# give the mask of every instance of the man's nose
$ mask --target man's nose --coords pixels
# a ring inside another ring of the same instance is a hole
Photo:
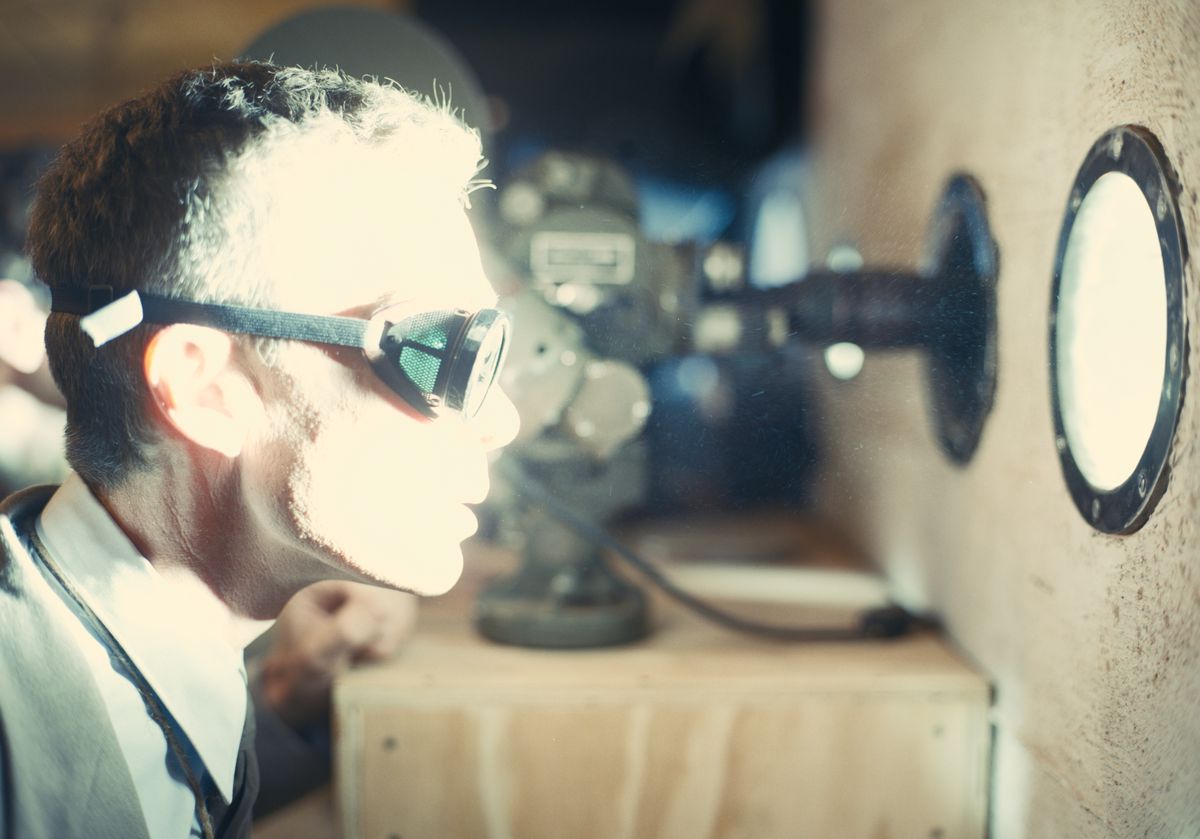
[[[497,386],[487,396],[477,415],[470,422],[471,433],[478,436],[485,449],[489,451],[501,448],[511,442],[517,435],[520,425],[520,419],[516,407],[501,387]]]

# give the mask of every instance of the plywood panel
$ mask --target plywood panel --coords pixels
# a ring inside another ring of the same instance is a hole
[[[524,650],[483,643],[468,630],[462,617],[429,621],[400,658],[384,666],[356,671],[337,684],[338,780],[346,839],[401,837],[647,837],[662,838],[814,836],[863,837],[983,836],[988,743],[987,685],[932,635],[890,643],[785,645],[738,638],[679,614],[665,616],[662,629],[649,642],[625,649],[570,652]]]

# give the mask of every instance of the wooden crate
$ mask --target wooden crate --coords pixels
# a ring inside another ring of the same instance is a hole
[[[666,612],[651,640],[625,649],[566,652],[526,650],[495,645],[474,636],[460,610],[428,617],[414,641],[392,663],[355,672],[340,680],[335,691],[337,782],[344,839],[579,839],[747,837],[975,839],[984,835],[989,744],[987,684],[931,633],[891,642],[803,645],[762,642],[732,635],[677,612]]]

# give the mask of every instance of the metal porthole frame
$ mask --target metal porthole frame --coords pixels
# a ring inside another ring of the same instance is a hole
[[[1079,512],[1093,528],[1108,534],[1129,534],[1143,527],[1167,487],[1170,455],[1181,408],[1187,367],[1187,332],[1184,305],[1184,284],[1188,253],[1178,198],[1181,187],[1160,144],[1151,132],[1141,126],[1125,125],[1111,129],[1097,140],[1085,158],[1072,187],[1056,251],[1050,307],[1049,353],[1051,396],[1056,447],[1066,485]],[[1084,475],[1071,450],[1060,403],[1057,314],[1067,247],[1076,217],[1086,195],[1098,179],[1109,172],[1124,173],[1136,182],[1153,214],[1162,256],[1167,299],[1167,334],[1160,399],[1154,425],[1137,465],[1121,485],[1108,490],[1094,487]]]

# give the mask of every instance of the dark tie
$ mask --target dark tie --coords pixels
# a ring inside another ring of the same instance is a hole
[[[217,839],[244,839],[250,836],[253,808],[259,787],[259,770],[254,746],[255,740],[255,715],[252,697],[247,696],[247,713],[235,770],[232,797],[227,809],[217,793],[214,801],[210,799],[209,810],[215,822]]]

